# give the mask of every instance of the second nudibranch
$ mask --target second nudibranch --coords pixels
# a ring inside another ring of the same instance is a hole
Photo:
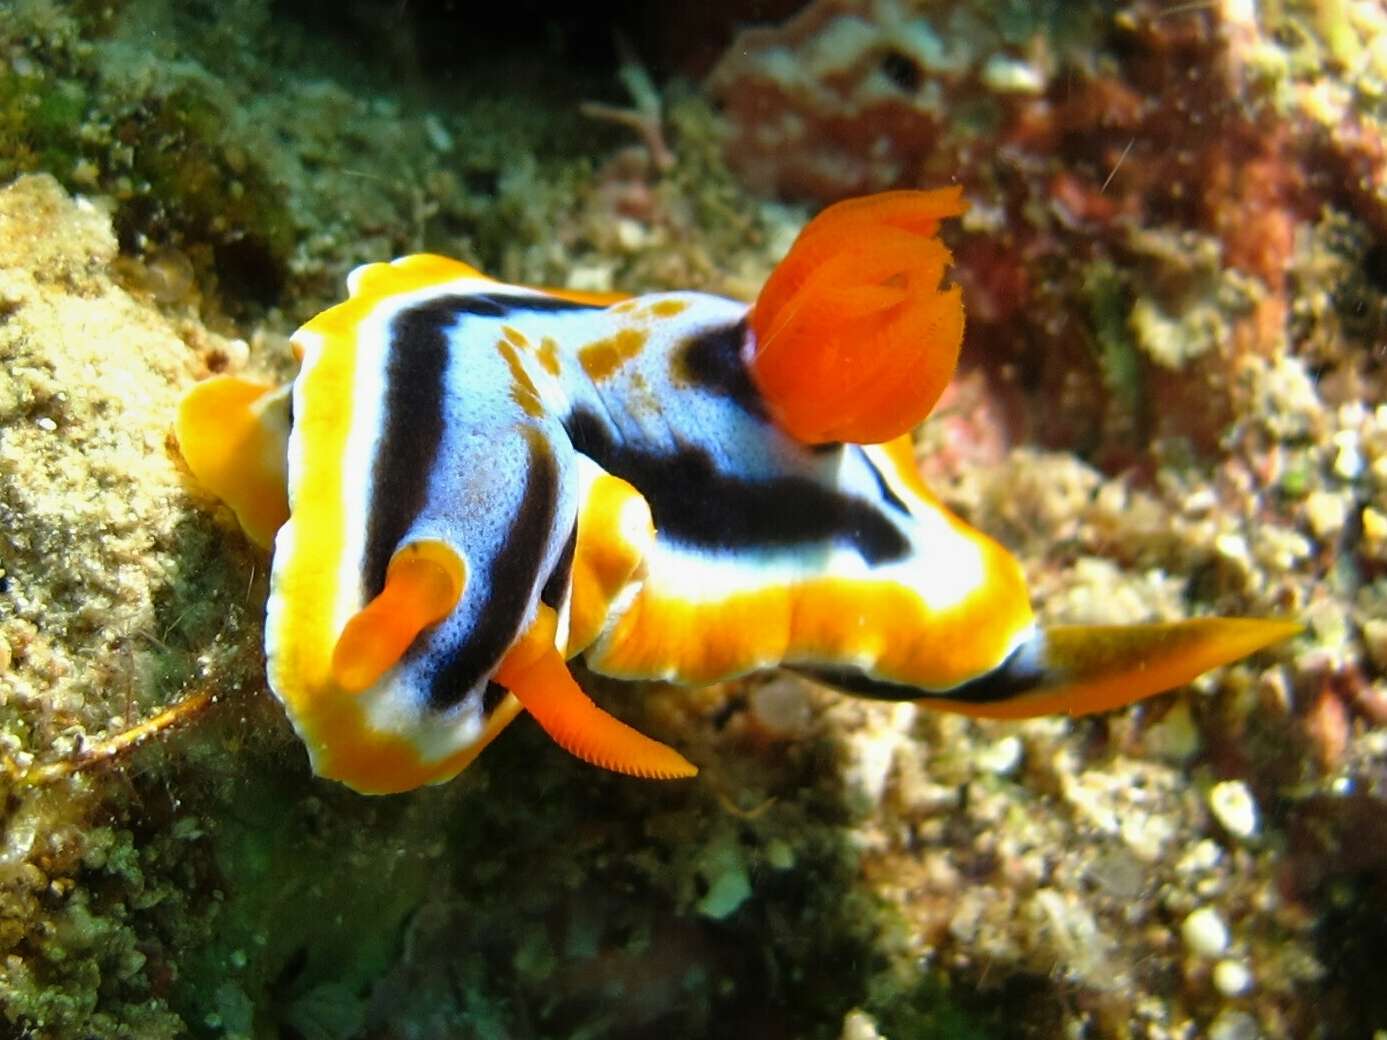
[[[194,476],[233,508],[249,537],[274,551],[266,639],[270,683],[308,749],[315,771],[366,792],[391,792],[452,778],[524,707],[564,747],[594,764],[664,779],[696,771],[678,752],[636,732],[593,704],[570,677],[565,661],[581,654],[594,672],[698,685],[785,666],[852,693],[995,717],[1104,710],[1167,689],[1297,631],[1289,621],[1217,618],[1150,626],[1038,628],[1016,559],[944,509],[918,478],[908,433],[931,409],[955,368],[964,322],[959,288],[943,286],[950,254],[935,236],[940,220],[963,212],[959,190],[891,193],[834,205],[808,225],[752,306],[692,291],[614,300],[499,283],[458,262],[424,254],[356,270],[347,300],[312,319],[292,339],[303,365],[290,390],[220,376],[198,385],[182,404],[176,434]]]

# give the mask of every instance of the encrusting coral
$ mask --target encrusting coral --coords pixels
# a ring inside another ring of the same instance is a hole
[[[84,1021],[99,1029],[135,1028],[175,1036],[177,1021],[149,996],[145,965],[151,956],[132,922],[168,896],[168,882],[149,876],[157,847],[137,848],[109,806],[120,790],[80,775],[51,785],[30,783],[83,759],[175,698],[215,664],[228,692],[252,671],[240,633],[255,615],[245,604],[245,576],[233,558],[213,551],[217,528],[190,515],[180,469],[166,451],[162,415],[179,386],[207,363],[223,363],[242,349],[191,322],[167,320],[110,281],[117,247],[108,216],[90,203],[70,200],[49,176],[20,179],[0,195],[0,360],[0,524],[5,586],[0,628],[6,666],[0,677],[0,717],[10,803],[3,860],[4,973],[0,976],[0,1001],[8,1018],[67,1033]]]

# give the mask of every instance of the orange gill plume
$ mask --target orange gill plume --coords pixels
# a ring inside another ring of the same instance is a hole
[[[784,430],[803,442],[881,443],[907,432],[925,418],[948,382],[957,363],[965,319],[960,288],[940,286],[952,254],[935,236],[941,219],[959,215],[967,208],[959,187],[925,191],[895,191],[830,205],[807,225],[763,287],[749,317],[754,340],[751,374],[773,417]]]

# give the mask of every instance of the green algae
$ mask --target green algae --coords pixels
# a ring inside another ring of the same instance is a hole
[[[89,106],[87,87],[77,80],[22,74],[0,65],[0,180],[7,180],[19,174],[42,170],[71,172],[86,154],[79,133]]]
[[[153,622],[146,634],[139,669],[146,678],[143,703],[169,704],[205,673],[211,660],[216,660],[220,683],[228,688],[250,680],[253,686],[263,686],[261,657],[256,649],[245,652],[246,633],[259,631],[261,604],[267,591],[267,570],[252,550],[228,542],[226,529],[195,515],[175,525],[172,542],[172,577],[153,593]]]
[[[170,1002],[197,1036],[275,1037],[289,1028],[306,1037],[341,1040],[387,1025],[435,1034],[619,1037],[657,1026],[680,1035],[707,1035],[716,1022],[732,1030],[774,1023],[800,1037],[833,1037],[845,1011],[864,1002],[902,1023],[974,1023],[938,983],[922,984],[904,962],[883,954],[881,935],[900,930],[889,912],[859,886],[855,854],[837,821],[814,822],[828,792],[794,788],[812,756],[778,781],[787,796],[755,821],[728,816],[706,790],[686,785],[671,789],[600,775],[558,753],[542,735],[522,727],[496,743],[484,761],[452,785],[391,798],[365,799],[311,778],[278,756],[251,751],[235,775],[213,785],[184,809],[200,821],[187,845],[200,899],[185,905],[185,934]],[[747,891],[737,905],[709,915],[711,849],[730,849],[746,871]],[[795,837],[794,869],[767,850],[788,835]],[[969,1037],[987,1035],[974,1025],[953,1035]]]
[[[78,28],[99,38],[115,27],[114,17],[97,27],[76,19],[53,26],[28,7],[31,25],[18,18],[0,34],[0,43],[42,40],[19,72],[13,64],[0,65],[0,180],[25,172],[48,171],[74,191],[105,190],[116,199],[116,225],[127,244],[146,239],[176,243],[201,260],[199,272],[208,286],[220,285],[225,299],[272,303],[287,275],[288,259],[302,229],[292,215],[283,187],[270,176],[259,155],[236,136],[238,124],[209,81],[185,74],[179,83],[111,90],[115,67],[102,68],[106,43],[77,42],[71,38]]]
[[[332,805],[354,797],[341,791],[326,800],[299,774],[265,763],[270,768],[245,772],[223,786],[216,804],[205,806],[208,860],[207,941],[184,951],[172,1002],[190,1026],[207,1035],[273,1036],[289,1024],[301,1029],[309,1022],[342,1037],[355,1034],[370,986],[398,952],[405,916],[416,908],[429,886],[432,868],[441,850],[429,833],[434,814],[418,798],[409,809],[392,803]]]
[[[963,994],[945,978],[933,973],[912,977],[896,973],[883,973],[873,981],[863,1007],[876,1018],[882,1037],[951,1040],[988,1040],[1015,1035],[1014,1009],[1016,1001],[1012,994],[998,994],[985,1001],[977,994]]]
[[[140,842],[129,830],[112,826],[88,827],[93,797],[73,798],[73,792],[57,789],[26,793],[11,810],[10,841],[16,824],[29,819],[47,847],[46,854],[28,860],[18,879],[7,878],[0,913],[5,933],[5,970],[0,971],[0,1003],[5,1019],[37,1036],[134,1036],[156,1038],[182,1036],[182,1025],[162,1001],[149,993],[147,948],[136,921],[153,907],[177,901],[158,869],[155,847]]]
[[[1313,487],[1313,475],[1307,465],[1302,462],[1288,465],[1281,477],[1279,485],[1280,492],[1289,498],[1298,499],[1304,498]]]
[[[1088,305],[1090,340],[1108,390],[1123,413],[1132,417],[1138,430],[1145,426],[1141,418],[1149,404],[1141,355],[1130,330],[1131,296],[1125,278],[1116,266],[1106,261],[1099,261],[1090,266],[1084,277],[1082,291]]]
[[[117,226],[127,235],[137,229],[131,223],[153,221],[183,245],[205,243],[210,247],[221,294],[228,299],[247,299],[265,305],[275,302],[286,278],[289,256],[300,232],[283,189],[229,128],[234,124],[228,113],[205,92],[186,84],[161,97],[152,97],[114,122],[113,137],[130,145],[133,162],[129,176],[142,184],[142,195],[158,208],[147,213],[135,208],[118,215]]]
[[[688,199],[704,246],[721,256],[734,257],[750,242],[764,240],[769,231],[754,197],[729,169],[723,156],[724,130],[707,98],[676,83],[667,93],[666,117],[676,144],[676,164],[670,175],[671,186],[679,196]]]
[[[503,60],[485,53],[432,84],[412,77],[403,87],[373,60],[345,70],[312,34],[313,20],[271,22],[268,4],[252,0],[230,5],[213,32],[175,5],[125,5],[107,9],[96,23],[75,8],[60,16],[40,3],[26,3],[0,37],[22,60],[0,67],[0,176],[40,169],[53,173],[68,189],[109,198],[123,251],[137,257],[173,248],[194,268],[203,313],[249,316],[282,306],[291,319],[304,319],[335,299],[345,273],[358,263],[425,249],[463,257],[504,279],[564,285],[575,254],[605,252],[611,214],[600,197],[600,157],[621,143],[624,131],[581,117],[574,98],[604,93],[602,79],[587,71],[576,80],[536,56],[532,75],[517,78]],[[735,257],[762,239],[757,206],[726,170],[716,120],[706,102],[684,87],[668,113],[680,163],[657,194],[678,225],[659,245],[669,255],[652,278],[636,256],[621,274],[623,288],[698,286],[717,278],[716,254]],[[279,58],[300,71],[267,90],[265,68]],[[238,34],[266,39],[260,58],[233,45]]]

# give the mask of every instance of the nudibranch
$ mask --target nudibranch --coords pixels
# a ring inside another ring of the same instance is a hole
[[[642,777],[675,778],[696,772],[685,757],[603,712],[575,683],[565,662],[580,655],[595,673],[697,686],[780,666],[852,693],[989,717],[1102,711],[1171,688],[1298,631],[1295,622],[1227,617],[1125,627],[1039,627],[1016,559],[945,509],[917,476],[909,433],[935,403],[955,367],[964,327],[960,288],[945,283],[950,254],[936,236],[940,221],[964,211],[959,189],[894,192],[836,204],[809,223],[751,306],[695,291],[607,298],[500,283],[457,261],[423,254],[355,270],[346,300],[312,319],[292,337],[302,370],[282,389],[222,375],[196,385],[181,405],[175,433],[194,478],[231,507],[249,539],[274,552],[265,636],[270,684],[307,747],[314,771],[368,793],[395,792],[452,778],[524,708],[565,749],[594,764]]]

